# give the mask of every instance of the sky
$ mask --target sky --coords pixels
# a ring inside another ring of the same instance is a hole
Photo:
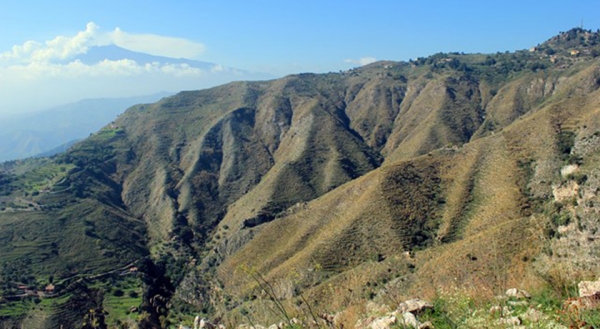
[[[205,88],[233,80],[254,78],[258,76],[278,77],[294,73],[339,71],[381,60],[407,60],[440,52],[490,53],[525,49],[538,44],[559,33],[581,25],[595,31],[600,28],[600,0],[542,1],[475,1],[329,0],[310,0],[296,1],[274,0],[196,1],[114,0],[64,1],[0,0],[0,116],[35,110],[92,97],[128,97],[162,91]],[[134,60],[107,60],[91,65],[77,60],[93,46],[115,45],[130,50],[164,57],[185,58],[217,64],[209,69],[201,69],[180,64],[159,63],[142,65]]]

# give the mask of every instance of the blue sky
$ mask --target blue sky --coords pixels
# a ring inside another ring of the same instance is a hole
[[[253,0],[237,1],[167,1],[139,0],[117,1],[108,0],[72,1],[0,1],[0,54],[12,52],[13,46],[23,46],[28,40],[43,44],[60,36],[71,38],[84,31],[92,21],[96,30],[125,46],[137,47],[145,52],[157,51],[172,57],[187,57],[235,68],[262,72],[277,76],[301,72],[325,72],[346,69],[374,60],[406,60],[443,51],[479,52],[486,53],[529,48],[563,31],[579,25],[583,21],[584,28],[595,30],[600,29],[600,1],[577,0],[573,1],[390,1],[357,1],[353,0],[341,1],[314,0],[296,1]],[[6,77],[0,83],[0,97],[2,88],[7,89],[11,81]],[[0,111],[9,111],[16,103],[4,104],[0,103]],[[31,84],[37,87],[54,82],[49,78]],[[20,90],[26,90],[28,86],[24,78]],[[101,88],[101,80],[93,88]]]

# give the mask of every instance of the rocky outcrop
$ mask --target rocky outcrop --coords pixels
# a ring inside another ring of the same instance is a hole
[[[430,329],[434,328],[432,323],[428,321],[423,323],[420,322],[417,317],[422,314],[427,310],[433,309],[433,305],[426,301],[417,298],[402,302],[395,311],[389,312],[382,316],[372,316],[368,318],[360,320],[355,327],[357,328],[380,329],[387,329],[400,326],[402,328]],[[370,309],[375,309],[372,305]],[[383,309],[381,307],[376,309]]]
[[[400,303],[397,310],[402,313],[407,313],[420,314],[425,311],[429,309],[433,309],[433,305],[430,303],[426,301],[425,301],[418,298],[414,299],[408,300],[407,301]]]

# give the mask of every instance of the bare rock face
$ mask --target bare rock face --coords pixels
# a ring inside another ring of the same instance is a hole
[[[592,296],[596,294],[600,293],[600,279],[596,280],[598,281],[583,281],[578,284],[578,289],[580,298],[581,297],[585,297]]]

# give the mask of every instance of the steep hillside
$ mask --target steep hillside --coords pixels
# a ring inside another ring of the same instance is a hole
[[[134,106],[108,126],[54,158],[3,163],[0,173],[0,214],[2,319],[7,326],[27,320],[31,327],[75,326],[79,323],[153,327],[189,322],[199,313],[233,322],[245,322],[249,311],[261,324],[273,320],[265,290],[260,288],[265,282],[273,287],[269,294],[299,312],[307,302],[321,312],[336,312],[368,300],[395,300],[413,295],[433,296],[441,289],[460,288],[487,293],[513,286],[537,289],[554,278],[558,264],[566,269],[574,263],[558,256],[577,252],[593,256],[596,242],[573,244],[598,232],[593,216],[596,194],[600,92],[600,61],[594,57],[596,33],[576,29],[577,45],[564,41],[564,34],[547,42],[555,52],[537,50],[485,55],[439,54],[405,63],[380,62],[341,73],[295,75],[272,81],[237,82],[206,90],[183,92],[153,104]],[[571,277],[585,277],[598,270],[593,259],[583,257],[586,267]],[[37,300],[25,297],[52,284],[56,287]]]

